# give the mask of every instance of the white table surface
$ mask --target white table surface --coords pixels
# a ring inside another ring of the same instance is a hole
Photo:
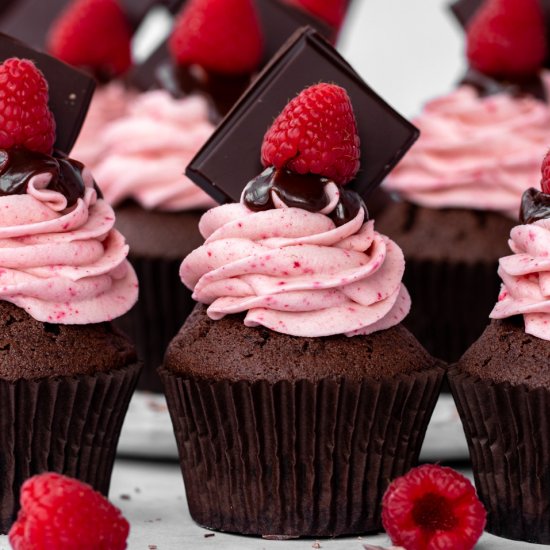
[[[343,53],[371,86],[405,116],[413,116],[424,102],[430,98],[451,89],[464,67],[462,33],[447,11],[447,0],[355,0],[354,10],[346,25],[340,48]],[[129,550],[221,549],[226,550],[307,550],[318,547],[313,540],[299,540],[280,542],[217,533],[213,536],[205,537],[209,532],[193,523],[188,513],[181,474],[177,465],[118,459],[112,478],[111,499],[120,508],[131,523]],[[389,545],[389,540],[384,534],[374,537],[333,539],[318,541],[322,550],[362,550],[365,543]],[[545,546],[514,542],[484,534],[477,548],[485,550],[545,548]],[[8,537],[0,536],[0,550],[9,550]],[[445,448],[441,447],[439,458],[445,459]],[[442,445],[440,438],[431,438],[437,444]],[[438,459],[431,452],[429,459]]]
[[[268,541],[253,537],[243,537],[218,533],[205,538],[205,535],[213,533],[194,524],[188,513],[180,470],[177,465],[157,464],[118,460],[115,467],[111,490],[111,500],[121,509],[131,525],[129,550],[150,550],[156,546],[157,550],[309,550],[313,548],[316,541],[312,539],[301,539],[289,541]],[[363,550],[363,544],[368,543],[382,545],[389,545],[389,541],[385,534],[373,537],[357,537],[334,539],[320,539],[319,543],[322,550]],[[485,534],[476,548],[480,550],[495,550],[548,548],[544,546],[508,541]],[[6,537],[0,536],[0,550],[6,550],[10,548]]]

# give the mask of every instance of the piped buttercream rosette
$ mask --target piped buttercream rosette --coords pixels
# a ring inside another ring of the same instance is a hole
[[[499,274],[503,282],[502,290],[498,302],[491,313],[491,318],[500,319],[522,314],[524,318],[526,333],[530,334],[542,339],[550,340],[550,219],[543,219],[530,224],[520,225],[512,229],[509,244],[514,254],[500,259]]]
[[[38,321],[65,324],[84,324],[108,321],[121,315],[130,309],[137,299],[138,287],[136,275],[127,260],[128,248],[122,235],[113,228],[115,220],[114,211],[103,199],[99,199],[90,172],[84,168],[82,173],[85,189],[83,198],[79,198],[73,207],[67,209],[67,200],[63,194],[47,188],[52,176],[48,173],[35,174],[29,181],[26,194],[0,195],[0,299],[11,302],[22,308]]]
[[[337,227],[327,215],[337,202],[338,187],[328,183],[329,205],[324,212],[314,213],[298,208],[289,208],[278,198],[275,209],[253,212],[241,203],[219,206],[203,215],[199,226],[206,243],[190,254],[182,263],[180,274],[183,282],[194,291],[194,299],[208,305],[208,315],[214,319],[246,311],[245,326],[262,325],[278,332],[299,336],[314,337],[338,334],[354,335],[367,334],[397,325],[410,310],[410,298],[401,281],[405,266],[402,251],[392,240],[374,231],[374,221],[364,222],[365,213],[362,208],[351,221]]]

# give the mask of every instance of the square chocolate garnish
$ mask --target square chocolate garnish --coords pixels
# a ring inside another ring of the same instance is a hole
[[[463,28],[466,28],[470,21],[473,17],[477,11],[483,4],[485,0],[457,0],[450,5],[451,10]]]
[[[224,119],[211,137],[187,167],[186,174],[199,186],[220,203],[237,202],[246,184],[263,170],[261,162],[261,146],[265,133],[289,101],[307,87],[322,82],[334,83],[346,89],[351,99],[357,122],[361,145],[361,166],[359,174],[347,187],[353,189],[365,198],[384,178],[417,139],[419,131],[400,115],[372,90],[336,50],[311,28],[305,27],[296,33],[265,68]]]
[[[300,9],[292,6],[280,0],[255,0],[255,4],[262,28],[264,39],[264,53],[263,64],[269,62],[272,58],[293,34],[298,29],[305,26],[309,26],[318,32],[328,40],[333,43],[336,39],[337,31],[328,24]]]
[[[56,138],[55,148],[65,153],[69,154],[77,138],[85,118],[95,87],[94,79],[82,72],[46,54],[37,51],[17,40],[4,34],[0,33],[0,63],[11,57],[30,59],[41,70],[49,84],[49,106],[54,116],[56,123]]]

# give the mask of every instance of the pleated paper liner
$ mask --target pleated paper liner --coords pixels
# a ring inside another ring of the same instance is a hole
[[[458,263],[426,261],[407,259],[403,282],[411,294],[412,304],[411,312],[403,323],[432,355],[449,362],[455,362],[482,333],[486,327],[489,314],[497,300],[501,283],[497,274],[498,262]]]
[[[139,357],[144,366],[137,388],[162,394],[162,385],[156,370],[162,363],[165,351],[170,341],[174,337],[193,308],[195,304],[191,297],[191,293],[181,282],[179,275],[181,260],[152,259],[130,255],[130,260],[137,273],[140,286],[140,294],[137,304],[125,315],[113,321],[113,324],[127,334],[135,346]]]
[[[266,382],[195,381],[160,369],[178,445],[181,464],[191,516],[200,525],[217,530],[277,538],[291,538],[301,536],[331,536],[374,532],[381,529],[381,499],[390,481],[408,471],[417,461],[427,426],[437,398],[444,371],[437,366],[411,375],[400,375],[381,381],[372,380],[326,379],[315,383],[307,380],[271,383]]]
[[[17,514],[19,506],[19,494],[22,483],[31,476],[47,471],[59,472],[86,482],[105,495],[108,493],[117,444],[124,418],[139,375],[140,365],[136,364],[102,373],[10,382],[0,379],[0,497],[0,533],[7,533]]]
[[[543,388],[531,389],[524,385],[512,385],[508,383],[494,383],[460,371],[456,366],[449,370],[449,381],[462,421],[470,453],[477,491],[488,512],[486,531],[505,538],[550,545],[550,391]]]

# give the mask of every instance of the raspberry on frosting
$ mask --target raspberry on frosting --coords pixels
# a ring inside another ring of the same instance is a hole
[[[353,108],[347,92],[342,88],[333,84],[322,83],[307,88],[289,102],[265,135],[261,152],[263,165],[278,168],[286,168],[299,174],[313,173],[326,177],[341,185],[346,184],[354,178],[358,171],[360,158],[359,139]]]
[[[48,85],[43,75],[30,60],[14,58],[9,58],[0,65],[0,148],[8,149],[12,147],[20,146],[36,152],[51,153],[55,140],[55,122],[52,114],[48,106]]]
[[[382,522],[386,531],[394,544],[402,546],[408,550],[472,550],[482,533],[486,522],[486,511],[477,497],[475,489],[469,480],[451,468],[434,465],[424,465],[410,471],[405,475],[393,481],[384,495],[382,505]]]
[[[257,15],[252,0],[189,0],[176,20],[169,43],[170,52],[176,63],[185,66],[196,64],[206,70],[224,74],[246,74],[256,70],[263,54],[263,40]]]
[[[50,31],[48,39],[48,48],[51,54],[71,65],[90,69],[96,77],[102,80],[121,75],[131,67],[131,28],[118,0],[75,0],[67,6]]]
[[[539,0],[488,0],[476,13],[467,30],[467,56],[472,67],[487,75],[504,78],[517,77],[536,74],[541,68],[546,55],[546,35],[542,9]]]
[[[90,486],[77,480],[55,473],[46,473],[29,478],[23,485],[21,491],[21,510],[9,533],[9,540],[13,550],[124,550],[127,546],[126,542],[129,532],[129,524],[118,509]]]
[[[199,226],[206,243],[188,255],[181,264],[180,276],[184,284],[193,290],[193,299],[209,305],[207,313],[214,320],[229,314],[247,312],[244,322],[247,326],[263,326],[281,333],[304,337],[317,337],[340,334],[353,336],[387,329],[401,322],[410,310],[410,297],[402,283],[404,260],[402,251],[393,241],[375,231],[360,197],[355,192],[337,186],[351,181],[359,168],[359,139],[350,99],[343,88],[330,84],[318,84],[305,90],[288,104],[266,135],[262,147],[262,162],[269,167],[246,185],[239,204],[222,205],[203,214]]]

